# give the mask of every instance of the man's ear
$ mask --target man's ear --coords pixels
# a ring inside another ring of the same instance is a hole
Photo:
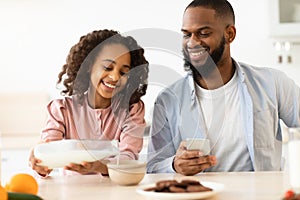
[[[225,34],[226,42],[231,43],[235,38],[236,34],[236,30],[234,25],[229,25],[226,27]]]

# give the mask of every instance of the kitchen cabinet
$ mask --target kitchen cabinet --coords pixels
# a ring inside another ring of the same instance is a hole
[[[270,19],[270,36],[274,38],[290,38],[294,40],[300,40],[300,0],[269,0],[269,7],[270,11],[269,15]]]

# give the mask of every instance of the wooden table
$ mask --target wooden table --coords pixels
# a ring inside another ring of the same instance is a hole
[[[283,196],[285,191],[289,189],[288,176],[287,172],[235,172],[233,173],[204,173],[194,176],[184,177],[178,174],[147,174],[139,185],[135,186],[119,186],[111,182],[109,178],[96,175],[84,175],[62,176],[52,176],[45,179],[38,179],[39,185],[39,195],[46,200],[93,200],[97,199],[110,200],[127,200],[125,199],[135,200],[152,199],[148,197],[141,195],[136,192],[136,188],[144,185],[154,183],[157,181],[167,179],[174,179],[190,178],[202,181],[216,182],[224,184],[225,187],[223,191],[208,199],[221,200],[247,200],[280,200]]]

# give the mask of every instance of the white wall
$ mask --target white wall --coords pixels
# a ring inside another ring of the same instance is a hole
[[[175,5],[172,0],[164,1],[159,0],[145,1],[141,0],[123,1],[122,0],[112,1],[86,0],[81,3],[69,0],[61,1],[52,1],[28,0],[24,1],[14,0],[8,0],[6,1],[0,1],[0,53],[1,57],[0,64],[0,92],[28,91],[29,90],[47,90],[53,95],[57,95],[58,91],[55,89],[55,85],[59,71],[64,63],[71,46],[78,42],[80,36],[96,29],[115,29],[124,32],[142,28],[162,28],[175,31],[180,30],[180,24],[182,12],[187,1]]]
[[[121,33],[143,28],[159,28],[169,30],[180,34],[181,20],[184,8],[191,0],[132,0],[128,1],[118,0],[106,1],[92,0],[78,1],[64,0],[60,1],[42,0],[1,0],[0,5],[0,74],[0,92],[37,91],[43,90],[49,92],[53,97],[59,96],[59,92],[55,87],[57,76],[64,62],[70,47],[78,41],[80,36],[93,30],[106,28],[119,30]],[[268,7],[267,0],[254,0],[248,1],[230,0],[236,12],[236,18],[237,36],[232,45],[232,56],[241,61],[260,66],[276,66],[276,53],[273,47],[273,42],[268,35]],[[164,55],[162,56],[160,51],[150,49],[147,53],[149,63],[162,64],[181,69],[182,65],[180,56]]]

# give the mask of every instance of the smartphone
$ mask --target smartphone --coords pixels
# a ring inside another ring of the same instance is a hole
[[[204,156],[205,155],[209,155],[210,153],[210,143],[209,139],[192,138],[187,138],[186,141],[186,146],[187,150],[198,150],[202,152]]]

